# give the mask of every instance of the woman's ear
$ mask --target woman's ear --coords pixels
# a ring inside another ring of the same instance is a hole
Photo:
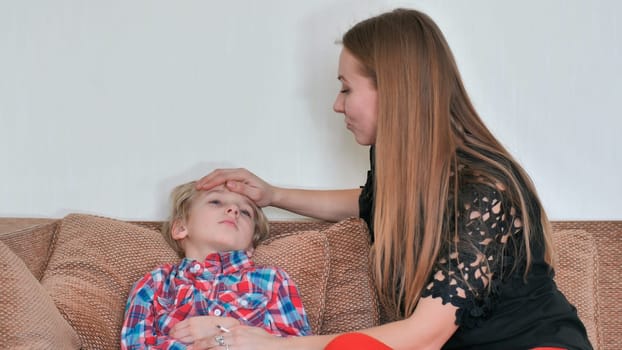
[[[175,240],[180,240],[184,238],[188,235],[188,231],[185,223],[180,219],[178,219],[173,222],[173,225],[171,231],[171,237]]]

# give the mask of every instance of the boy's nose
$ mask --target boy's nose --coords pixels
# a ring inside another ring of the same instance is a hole
[[[236,205],[232,205],[227,208],[226,213],[229,214],[233,215],[237,217],[239,214],[239,210]]]

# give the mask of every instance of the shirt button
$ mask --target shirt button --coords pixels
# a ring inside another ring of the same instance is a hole
[[[214,315],[217,316],[221,316],[222,313],[221,310],[217,309],[214,311]]]
[[[248,302],[247,300],[244,300],[240,301],[240,303],[243,307],[247,307],[248,306]]]
[[[195,264],[191,267],[190,271],[193,273],[195,273],[199,271],[200,270],[200,266],[197,262],[197,264]]]

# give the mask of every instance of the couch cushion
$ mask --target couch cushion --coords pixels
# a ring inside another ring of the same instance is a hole
[[[17,256],[21,258],[32,273],[36,279],[40,280],[49,257],[50,252],[49,248],[51,244],[55,232],[59,225],[60,220],[44,219],[3,219],[0,228],[4,233],[0,233],[0,240],[8,246]],[[20,228],[16,230],[10,230],[11,227]]]
[[[620,337],[620,329],[622,329],[622,306],[618,301],[622,284],[620,276],[620,257],[622,253],[622,221],[558,221],[551,223],[555,231],[586,231],[594,240],[596,244],[594,249],[597,253],[597,266],[592,272],[596,281],[596,328],[595,337],[589,332],[590,339],[595,349],[622,349],[622,337]],[[570,289],[569,294],[574,293]],[[558,275],[560,282],[562,278]]]
[[[604,349],[622,349],[622,337],[620,337],[620,330],[622,330],[622,306],[619,301],[622,288],[622,279],[620,278],[621,268],[620,258],[622,255],[622,221],[599,221],[597,222],[588,222],[580,223],[581,226],[594,235],[598,257],[597,282],[598,288],[597,319],[599,340],[593,344],[595,348]]]
[[[125,305],[130,288],[143,275],[162,263],[178,261],[177,256],[160,235],[151,230],[124,222],[106,218],[72,214],[64,218],[58,231],[55,245],[41,283],[49,292],[58,308],[66,317],[77,332],[85,349],[114,349],[120,346],[120,332],[124,316]]]
[[[46,291],[20,258],[14,254],[8,246],[0,241],[0,266],[3,278],[0,284],[0,335],[2,342],[2,348],[13,349],[80,349],[80,342],[76,333],[62,316]]]
[[[335,224],[321,231],[325,234],[328,240],[330,249],[329,258],[330,263],[328,283],[326,297],[326,309],[324,313],[324,319],[321,329],[321,334],[332,334],[377,326],[380,322],[380,310],[376,293],[371,277],[371,266],[369,253],[370,249],[370,236],[366,224],[362,219],[352,218]]]
[[[556,282],[559,288],[567,298],[577,309],[579,317],[585,326],[591,342],[596,348],[599,340],[597,325],[598,315],[597,311],[598,289],[597,272],[598,266],[598,253],[596,247],[596,243],[592,234],[580,229],[553,230],[553,237],[556,248]]]
[[[258,263],[280,266],[285,269],[298,286],[314,333],[325,334],[350,331],[379,325],[379,307],[370,276],[369,253],[369,235],[365,223],[359,219],[348,219],[335,224],[328,224],[324,222],[271,222],[271,237],[256,249],[254,260]]]
[[[329,270],[329,252],[328,241],[324,233],[316,231],[299,231],[272,239],[268,239],[256,248],[253,258],[256,264],[270,266],[278,266],[284,269],[292,279],[298,288],[313,333],[318,333],[321,328]]]

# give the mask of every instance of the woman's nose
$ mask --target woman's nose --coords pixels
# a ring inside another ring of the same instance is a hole
[[[343,97],[341,93],[339,93],[336,98],[333,105],[333,110],[337,113],[344,113],[343,102]]]

